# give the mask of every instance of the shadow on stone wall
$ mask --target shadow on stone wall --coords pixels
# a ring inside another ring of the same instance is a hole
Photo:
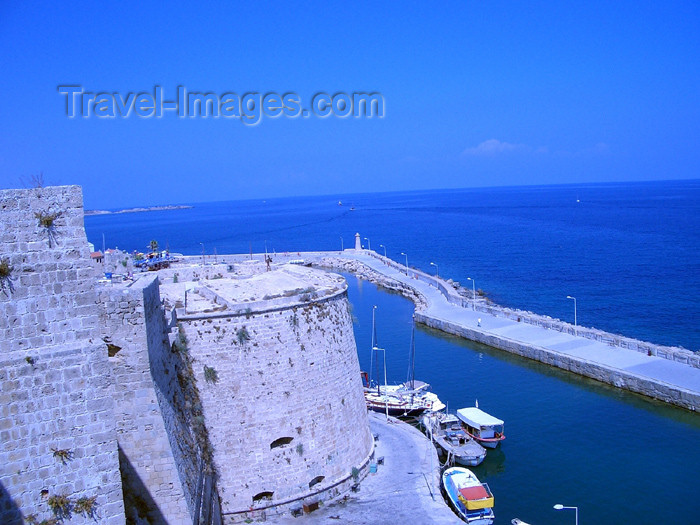
[[[151,496],[147,488],[143,483],[127,457],[123,452],[120,446],[118,447],[120,468],[124,498],[124,503],[127,525],[139,525],[145,523],[153,525],[168,525],[167,521]]]
[[[1,482],[0,485],[0,522],[4,525],[22,525],[23,523],[21,512]]]
[[[175,351],[171,345],[169,337],[170,327],[166,321],[159,294],[158,281],[155,286],[154,293],[150,302],[144,297],[146,331],[148,335],[147,348],[149,365],[154,388],[166,431],[185,502],[186,509],[191,515],[199,497],[197,483],[200,470],[199,455],[193,451],[199,450],[198,444],[189,423],[188,407],[188,397],[180,381],[184,378],[187,371],[186,351]]]

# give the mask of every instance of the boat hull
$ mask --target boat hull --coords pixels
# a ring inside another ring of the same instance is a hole
[[[458,467],[451,467],[444,472],[442,478],[442,484],[449,504],[462,519],[471,525],[492,525],[495,519],[493,508],[493,497],[487,485],[481,483],[471,471]],[[475,500],[467,491],[472,490],[483,492],[483,497],[477,496]],[[468,494],[466,500],[462,494]]]
[[[497,448],[500,443],[505,439],[505,435],[499,435],[499,437],[491,438],[482,438],[475,434],[471,429],[467,427],[465,431],[469,436],[482,446],[486,448],[493,449]]]
[[[387,413],[391,416],[397,417],[401,416],[412,417],[416,417],[425,412],[426,408],[424,407],[413,407],[398,406],[391,403],[383,403],[367,401],[367,408],[375,412],[382,413]]]
[[[493,449],[497,448],[501,441],[501,440],[494,441],[492,440],[482,440],[475,438],[476,441],[481,445],[486,448]]]
[[[435,443],[438,447],[444,456],[451,456],[454,460],[455,464],[463,466],[477,466],[482,463],[486,456],[486,452],[481,449],[483,452],[475,454],[464,453],[457,448],[447,446],[439,440],[435,440]]]
[[[455,456],[455,464],[463,466],[476,466],[480,465],[483,461],[486,455],[480,456],[467,456],[463,457],[459,456]]]
[[[413,393],[404,389],[401,384],[398,386],[385,386],[379,387],[379,391],[374,388],[369,388],[365,387],[364,394],[367,407],[373,411],[384,413],[388,411],[389,415],[396,416],[402,416],[417,417],[426,412],[432,411],[434,407],[444,407],[435,394],[427,392],[423,392],[419,394]]]
[[[486,456],[486,450],[466,433],[459,425],[459,420],[450,414],[438,413],[427,413],[419,419],[427,435],[434,443],[441,455],[453,460],[455,464],[463,466],[476,466],[482,463]]]

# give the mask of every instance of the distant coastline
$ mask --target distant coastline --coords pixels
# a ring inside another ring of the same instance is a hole
[[[124,209],[116,211],[98,210],[85,210],[84,216],[93,215],[117,214],[126,213],[131,213],[155,211],[173,210],[182,209],[188,209],[193,208],[193,206],[187,205],[167,205],[163,206],[141,207]]]

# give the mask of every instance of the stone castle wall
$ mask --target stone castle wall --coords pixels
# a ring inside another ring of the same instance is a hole
[[[209,264],[205,266],[198,266],[195,259],[194,266],[178,266],[166,269],[159,270],[158,273],[161,282],[166,283],[172,282],[176,274],[178,282],[195,281],[202,279],[208,279],[226,277],[232,276],[228,265],[223,263],[215,264]]]
[[[111,371],[115,381],[115,400],[117,407],[117,432],[124,489],[129,506],[126,516],[146,518],[154,525],[163,524],[182,525],[192,523],[191,512],[199,466],[193,439],[184,418],[175,408],[176,403],[184,404],[177,382],[178,358],[172,351],[160,299],[157,274],[147,274],[131,284],[101,287],[99,293],[102,336],[109,342]]]
[[[316,301],[283,305],[268,309],[254,309],[246,313],[179,314],[179,322],[187,336],[191,353],[196,364],[193,368],[201,395],[204,415],[214,449],[213,455],[224,523],[260,517],[260,512],[283,512],[292,507],[334,496],[346,490],[364,471],[373,447],[359,373],[359,366],[345,286],[339,293]],[[216,380],[212,380],[211,369],[215,370]]]
[[[343,494],[365,473],[373,449],[359,375],[359,366],[344,284],[318,298],[305,294],[244,302],[226,311],[195,314],[164,312],[157,274],[142,275],[134,282],[98,284],[84,231],[81,189],[76,186],[0,191],[0,524],[19,525],[33,515],[38,522],[56,517],[68,522],[119,525],[128,522],[160,524],[221,523],[242,521]],[[240,272],[225,264],[181,270],[178,279],[244,279],[258,262],[244,262]],[[64,497],[63,514],[55,504]],[[172,283],[175,271],[163,274]]]
[[[0,191],[0,338],[0,524],[18,524],[33,514],[39,521],[55,517],[49,503],[64,495],[74,506],[65,507],[72,523],[124,524],[124,515],[115,427],[114,402],[106,348],[100,339],[94,280],[83,224],[82,193],[78,186]],[[94,498],[93,517],[76,509],[75,503],[88,501]]]

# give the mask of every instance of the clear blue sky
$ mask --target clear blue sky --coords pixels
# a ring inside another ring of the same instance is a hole
[[[1,3],[0,12],[0,187],[18,187],[20,178],[43,172],[48,183],[82,184],[87,208],[97,208],[283,196],[433,188],[695,178],[700,178],[700,3],[696,2],[463,2],[429,5],[423,3],[275,2],[220,3],[166,7],[142,3]],[[265,118],[255,127],[230,119],[179,119],[173,114],[158,118],[97,119],[65,117],[65,97],[56,90],[61,84],[78,84],[90,92],[150,92],[158,84],[171,99],[179,84],[191,91],[298,93],[305,103],[317,92],[380,91],[385,98],[384,119]]]

